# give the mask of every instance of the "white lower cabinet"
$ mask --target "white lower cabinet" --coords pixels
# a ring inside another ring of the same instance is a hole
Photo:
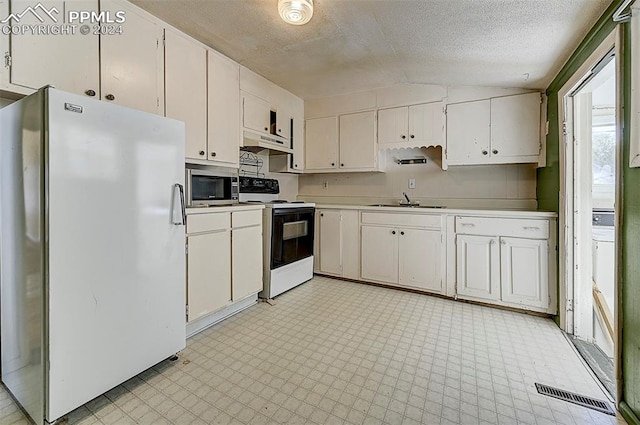
[[[240,301],[248,296],[263,290],[263,270],[262,263],[263,259],[262,246],[262,211],[251,211],[246,213],[254,213],[250,215],[256,216],[256,221],[247,227],[233,228],[231,241],[232,259],[232,298],[233,302]],[[239,213],[231,213],[234,215]]]
[[[548,295],[548,241],[503,237],[500,242],[501,278],[501,299],[505,302],[542,308],[546,308],[549,304]]]
[[[362,236],[361,243],[362,266],[361,271],[362,279],[394,283],[398,283],[398,243],[397,230],[393,228],[379,226],[363,225],[361,229]]]
[[[231,303],[231,252],[230,213],[220,213],[191,215],[187,217],[187,301],[188,305],[187,312],[189,323],[222,308]],[[197,232],[189,235],[192,229]]]
[[[442,255],[442,241],[440,231],[419,229],[410,229],[406,230],[400,230],[399,245],[398,244],[399,254],[398,284],[408,286],[441,293],[442,287],[441,257]]]
[[[443,238],[440,227],[441,217],[435,216],[400,214],[372,213],[363,213],[363,224],[361,228],[361,276],[363,280],[369,280],[434,292],[441,293],[443,288],[443,265],[444,261]],[[434,228],[423,228],[411,227],[421,225],[430,226]],[[384,223],[390,225],[378,225],[373,223]]]
[[[485,236],[463,235],[457,235],[457,278],[458,286],[457,291],[458,295],[468,296],[491,300],[496,300],[500,298],[499,253],[497,238]]]
[[[549,245],[549,221],[525,219],[456,217],[456,259],[457,297],[483,301],[502,305],[544,312],[554,313],[555,308],[550,297],[550,281],[554,281],[550,273],[551,255]]]
[[[316,247],[315,251],[316,271],[320,273],[353,279],[359,279],[360,249],[359,218],[359,212],[355,210],[320,209],[316,211]]]
[[[222,310],[262,290],[262,210],[247,210],[249,211],[220,212],[189,214],[187,218],[187,321],[190,323]]]

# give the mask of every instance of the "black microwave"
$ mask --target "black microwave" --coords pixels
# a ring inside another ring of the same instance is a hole
[[[204,170],[194,169],[186,169],[186,198],[187,206],[192,207],[231,204],[238,202],[238,175],[233,173],[225,174],[216,173]]]

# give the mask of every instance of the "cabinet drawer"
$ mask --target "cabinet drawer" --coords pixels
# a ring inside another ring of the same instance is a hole
[[[230,212],[225,212],[223,213],[199,214],[195,214],[187,216],[187,228],[186,230],[188,234],[195,233],[222,230],[228,229],[230,226]]]
[[[389,213],[367,212],[362,212],[362,224],[376,224],[380,225],[416,227],[441,228],[442,218],[440,215],[412,214],[399,214]]]
[[[250,211],[241,211],[232,213],[231,222],[233,228],[244,227],[258,225],[262,224],[262,210],[252,210]]]
[[[499,218],[477,217],[456,217],[456,233],[459,234],[497,236],[519,237],[535,239],[547,239],[549,236],[549,220]]]

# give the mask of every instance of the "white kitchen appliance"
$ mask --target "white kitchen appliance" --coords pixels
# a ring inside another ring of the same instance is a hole
[[[242,176],[240,180],[240,202],[258,202],[266,204],[263,213],[263,245],[264,289],[258,294],[262,298],[271,299],[313,278],[313,260],[315,203],[278,200],[279,186],[277,179],[256,178]]]
[[[184,123],[49,88],[45,88],[0,110],[0,142],[1,330],[2,380],[35,423],[49,423],[179,351],[185,347],[185,308]]]

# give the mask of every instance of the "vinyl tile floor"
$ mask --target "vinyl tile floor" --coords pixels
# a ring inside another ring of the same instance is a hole
[[[164,361],[67,415],[69,424],[316,424],[576,424],[624,424],[624,420],[537,394],[534,381],[605,400],[605,396],[554,322],[550,319],[400,291],[320,277],[314,279],[278,297],[274,306],[262,302],[190,338],[178,361]],[[0,391],[0,425],[29,423],[3,387]]]

